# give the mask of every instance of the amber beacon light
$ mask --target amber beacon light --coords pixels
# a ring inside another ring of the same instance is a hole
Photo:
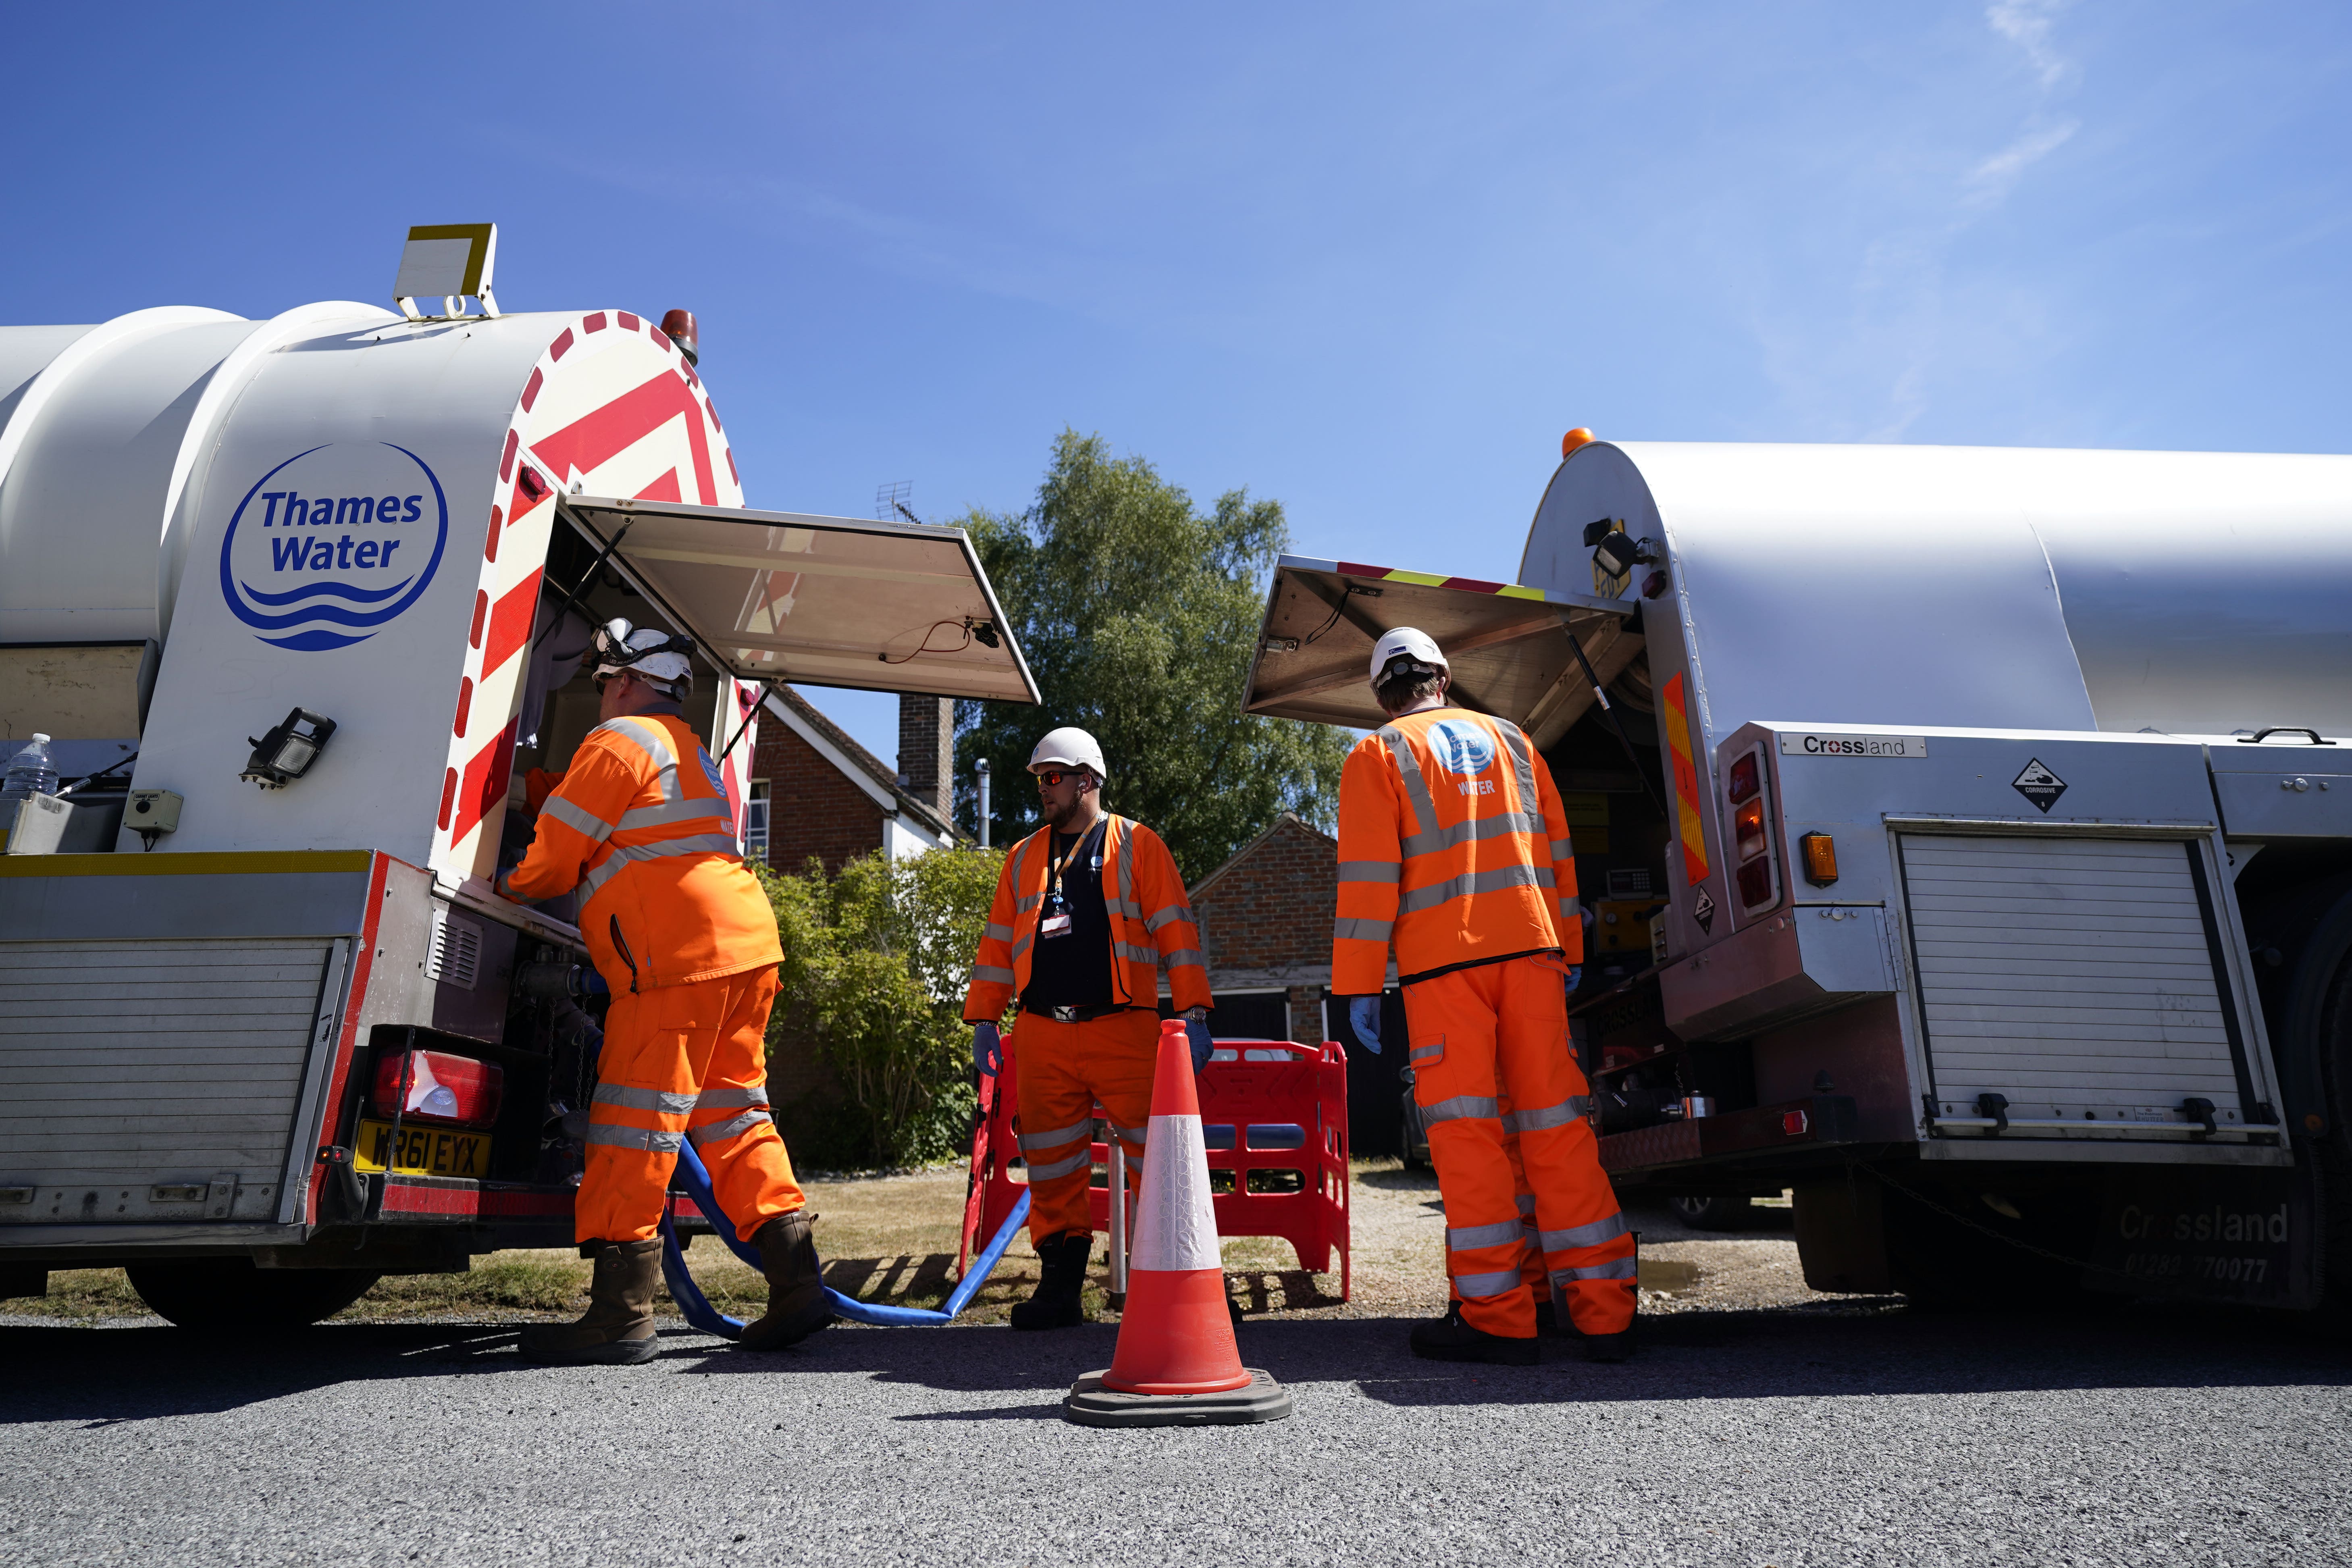
[[[1830,834],[1812,832],[1801,836],[1799,842],[1808,882],[1815,886],[1826,886],[1835,883],[1839,875],[1833,837]]]
[[[1572,455],[1576,450],[1597,438],[1590,428],[1580,426],[1570,429],[1562,437],[1561,455],[1563,459]]]

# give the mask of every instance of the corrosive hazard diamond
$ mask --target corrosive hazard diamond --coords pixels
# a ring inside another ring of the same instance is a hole
[[[2031,759],[2011,784],[2016,790],[2046,815],[2069,786],[2037,759]]]

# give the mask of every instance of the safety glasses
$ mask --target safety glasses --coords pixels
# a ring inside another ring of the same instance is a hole
[[[1055,769],[1038,770],[1034,775],[1041,788],[1058,786],[1066,780],[1086,777],[1081,770]]]

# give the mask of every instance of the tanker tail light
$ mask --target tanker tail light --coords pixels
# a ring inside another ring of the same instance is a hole
[[[1730,833],[1735,884],[1743,915],[1753,915],[1773,908],[1780,900],[1780,874],[1766,807],[1764,748],[1759,744],[1735,760],[1725,781],[1727,804],[1731,807]]]

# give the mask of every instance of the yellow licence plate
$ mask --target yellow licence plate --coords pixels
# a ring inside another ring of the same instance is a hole
[[[491,1140],[488,1134],[405,1124],[400,1128],[396,1151],[394,1146],[394,1128],[390,1122],[364,1120],[360,1122],[354,1164],[360,1172],[377,1173],[391,1170],[404,1173],[481,1179],[487,1176]]]

